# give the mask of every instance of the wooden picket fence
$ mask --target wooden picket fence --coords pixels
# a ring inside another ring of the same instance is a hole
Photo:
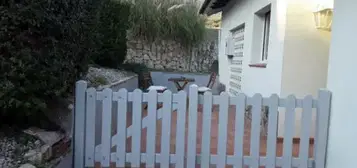
[[[226,92],[219,95],[212,95],[209,91],[200,97],[195,85],[190,86],[189,94],[183,91],[176,94],[166,91],[160,94],[153,91],[145,93],[138,89],[132,92],[122,89],[115,93],[109,88],[97,92],[94,88],[87,88],[86,81],[78,81],[76,85],[74,143],[74,168],[95,167],[95,163],[100,163],[101,167],[110,167],[114,162],[117,167],[124,167],[129,164],[133,167],[140,167],[143,163],[149,168],[157,167],[166,168],[173,166],[177,168],[190,168],[199,165],[203,168],[208,168],[212,165],[221,168],[231,165],[237,168],[249,167],[256,168],[263,166],[270,168],[280,167],[285,168],[297,167],[302,168],[324,168],[331,95],[330,91],[320,90],[317,99],[307,95],[304,99],[296,99],[293,95],[286,98],[280,98],[276,95],[266,98],[258,94],[251,97],[241,94],[231,98]],[[260,156],[259,151],[261,111],[262,106],[269,106],[267,134],[267,151],[266,156]],[[219,105],[218,139],[217,154],[211,154],[210,150],[211,114],[213,105]],[[228,109],[232,104],[235,108],[234,155],[228,155],[226,146],[227,142],[227,129]],[[250,156],[245,156],[243,152],[244,116],[248,105],[252,105],[250,152]],[[276,156],[278,117],[279,107],[286,108],[283,153],[281,157]],[[303,111],[301,120],[302,124],[298,157],[292,156],[295,121],[295,112],[298,107]],[[197,122],[197,111],[199,103],[203,104],[203,117],[201,154],[197,154],[196,150]],[[314,143],[314,158],[308,158],[312,113],[316,108],[316,133]],[[102,120],[100,142],[95,141],[96,134],[95,129],[96,108],[98,100],[102,102]],[[161,152],[155,151],[156,133],[156,121],[161,119],[162,124],[161,147]],[[175,154],[170,153],[170,146],[171,122],[177,122],[176,133]],[[117,116],[116,134],[112,136],[112,106],[117,103]],[[146,138],[146,153],[141,152],[141,139]],[[132,125],[127,127],[127,113],[132,113]],[[143,118],[142,114],[143,106],[148,103],[147,116]],[[131,153],[127,152],[127,142],[131,136]],[[171,121],[171,113],[177,113],[177,121]],[[147,137],[142,137],[141,130],[147,128]],[[188,129],[185,131],[186,115],[188,115]],[[132,103],[132,111],[128,112],[129,101]],[[157,104],[162,102],[163,108],[157,109]],[[187,144],[184,143],[187,137]]]

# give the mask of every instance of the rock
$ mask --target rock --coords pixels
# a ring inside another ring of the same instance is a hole
[[[41,130],[43,129],[35,128],[33,127],[26,130],[24,132],[35,137],[36,137],[41,140],[35,141],[33,146],[35,146],[38,148],[30,150],[28,152],[24,154],[24,159],[34,163],[42,163],[52,158],[53,156],[53,147],[64,139],[68,139],[68,137],[63,134],[59,132],[47,131]],[[45,144],[41,146],[41,142],[41,141],[44,142]],[[63,150],[68,149],[67,147]]]
[[[23,156],[27,151],[35,148],[35,141],[36,139],[25,134],[20,135],[17,134],[15,135],[0,136],[0,168],[10,168],[14,167],[18,168],[20,165],[24,163],[24,158]]]
[[[136,46],[138,48],[143,48],[142,44],[141,43],[137,43]]]
[[[149,51],[150,51],[151,48],[147,45],[144,45],[144,50]]]
[[[31,150],[27,152],[24,156],[25,159],[31,162],[36,163],[43,163],[43,162],[48,160],[52,157],[52,153],[51,148],[49,145],[43,145],[43,146],[37,149]]]
[[[74,109],[74,105],[73,104],[69,104],[68,107],[69,110],[73,110]]]
[[[29,160],[29,158],[31,158],[37,154],[37,151],[35,150],[29,150],[28,152],[24,154],[24,158],[27,160]]]
[[[41,145],[41,141],[40,140],[36,140],[38,141],[35,141],[34,145],[35,143],[35,146],[40,146]]]
[[[32,127],[30,128],[24,131],[24,132],[30,135],[34,136],[38,138],[46,144],[50,146],[51,146],[56,143],[60,141],[64,136],[63,134],[59,132],[49,131],[45,131],[45,130],[34,127]]]
[[[143,58],[147,60],[150,60],[150,58],[148,54],[145,54]]]
[[[196,47],[197,48],[192,48],[192,52],[187,50],[184,46],[177,42],[172,40],[157,40],[154,42],[149,42],[142,39],[135,39],[131,36],[128,41],[135,41],[134,45],[128,45],[128,50],[126,60],[125,62],[145,63],[150,68],[160,69],[165,70],[169,70],[186,71],[190,70],[193,72],[204,72],[208,71],[212,61],[217,59],[218,54],[217,52],[218,48],[217,45],[216,38],[209,38],[204,42]],[[178,65],[177,61],[187,59],[189,55],[193,55],[190,61],[186,61],[179,65]],[[196,57],[207,59],[207,61],[197,62]],[[172,66],[162,65],[162,63],[168,64],[169,63],[173,63]],[[199,62],[200,66],[195,66],[191,64],[198,64]],[[160,68],[154,68],[158,66]],[[190,69],[187,67],[193,67]]]
[[[96,78],[97,77],[104,77],[108,83],[112,83],[120,81],[120,79],[127,77],[135,76],[135,74],[134,73],[121,70],[116,69],[100,68],[93,67],[89,67],[89,69],[85,79],[86,80],[90,81]],[[141,55],[139,58],[142,59]]]
[[[37,168],[31,164],[27,163],[28,164],[24,164],[19,167],[20,168]]]

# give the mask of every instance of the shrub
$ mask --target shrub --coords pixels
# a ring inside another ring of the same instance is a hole
[[[148,67],[144,64],[136,63],[124,63],[126,64],[122,64],[120,67],[124,70],[133,72],[137,74],[141,74],[143,72],[147,72],[149,71]]]
[[[96,44],[94,62],[95,63],[102,66],[112,68],[118,68],[121,63],[125,60],[127,48],[126,44],[127,42],[127,30],[129,26],[128,20],[130,12],[130,4],[112,0],[101,0],[97,2],[98,10],[92,14],[93,24],[91,28],[92,32],[92,37]]]
[[[136,73],[138,76],[138,84],[139,88],[143,90],[148,88],[143,88],[145,87],[144,84],[145,81],[144,80],[143,73],[145,72],[149,72],[149,71],[148,67],[144,64],[136,63],[126,63],[121,65],[121,68],[127,71],[130,71]]]
[[[101,76],[97,76],[95,77],[90,81],[89,81],[92,86],[90,87],[97,87],[101,85],[107,85],[108,83],[107,79],[105,77]]]
[[[205,23],[205,17],[198,15],[198,7],[197,3],[193,1],[171,0],[137,0],[132,6],[130,18],[131,26],[131,36],[135,37],[144,38],[148,40],[164,39],[178,41],[184,46],[189,47],[197,44],[203,40],[206,32]]]
[[[122,21],[114,10],[108,10],[108,6],[112,6],[118,9],[117,1],[103,0],[98,6],[98,1],[82,0],[15,0],[0,1],[0,95],[0,118],[5,121],[7,117],[18,120],[17,123],[27,121],[27,116],[36,121],[40,120],[36,115],[42,115],[46,109],[48,103],[71,94],[76,80],[77,80],[86,73],[90,59],[101,60],[106,63],[113,61],[112,57],[105,60],[103,55],[108,55],[112,56],[118,53],[122,53],[125,48],[122,44],[125,43],[119,31],[112,31],[108,28],[105,28],[104,23],[108,23],[107,27],[113,28],[119,28]],[[119,30],[124,32],[125,26]],[[98,18],[92,19],[95,14]],[[106,39],[111,35],[115,37]],[[111,19],[113,22],[109,24]]]

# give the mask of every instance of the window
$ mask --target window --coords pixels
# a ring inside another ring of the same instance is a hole
[[[253,67],[266,68],[268,58],[269,48],[269,44],[271,40],[270,36],[271,20],[271,4],[268,4],[268,5],[262,8],[254,13],[253,28],[252,42],[251,49],[252,49],[251,54],[251,62],[248,66]]]
[[[271,13],[270,11],[266,13],[265,12],[264,19],[264,23],[263,42],[262,55],[262,59],[261,57],[262,61],[263,61],[267,60],[268,56],[269,37],[270,29],[270,23]]]

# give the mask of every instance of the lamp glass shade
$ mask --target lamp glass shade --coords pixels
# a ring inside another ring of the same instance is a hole
[[[327,30],[325,31],[331,31],[332,19],[333,14],[333,10],[331,8],[327,8],[325,9],[319,10],[315,12],[314,11],[315,25],[317,29]]]

